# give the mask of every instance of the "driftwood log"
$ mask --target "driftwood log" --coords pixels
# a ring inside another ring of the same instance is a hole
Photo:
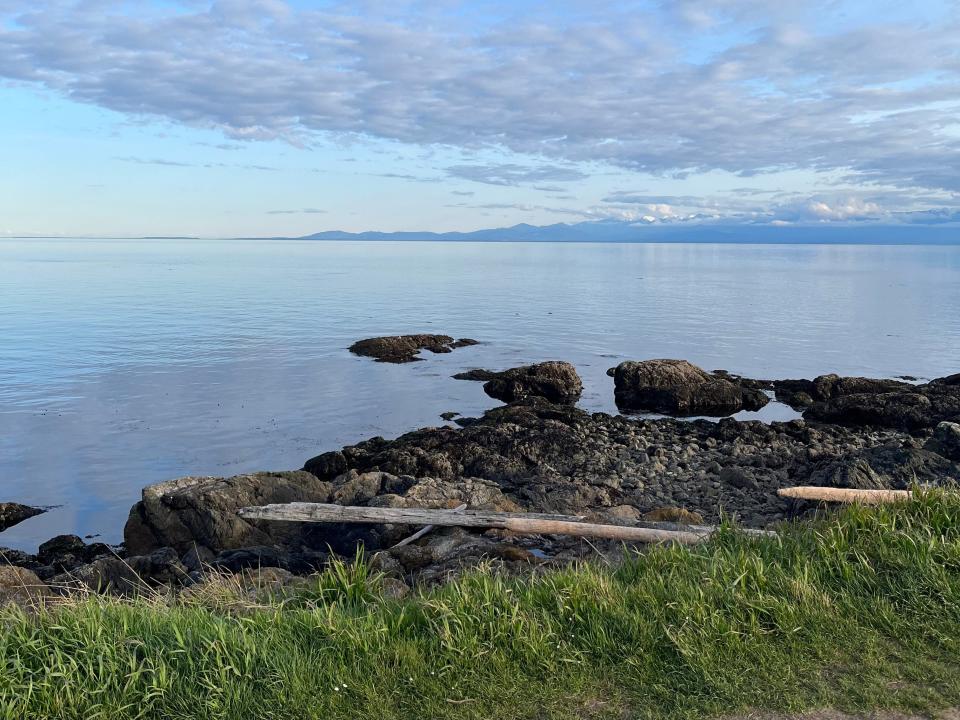
[[[877,504],[884,504],[907,501],[913,496],[909,490],[863,489],[853,489],[815,486],[798,486],[779,489],[777,494],[785,498],[801,500],[846,503]]]
[[[550,515],[530,513],[507,513],[483,511],[460,511],[443,509],[366,507],[311,503],[291,503],[244,508],[239,511],[240,516],[249,519],[277,521],[424,525],[506,529],[519,534],[536,535],[545,534],[596,537],[635,542],[673,542],[691,544],[703,541],[718,529],[710,526],[690,526],[682,530],[651,527],[637,527],[588,523],[578,516]],[[753,530],[749,533],[759,535],[775,535],[768,531]]]

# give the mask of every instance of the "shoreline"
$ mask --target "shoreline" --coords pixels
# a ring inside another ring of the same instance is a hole
[[[147,585],[190,585],[201,581],[209,567],[235,572],[269,565],[299,574],[320,571],[335,555],[350,556],[360,547],[377,554],[417,528],[401,527],[286,527],[240,520],[235,513],[242,506],[297,501],[392,507],[446,507],[582,515],[595,523],[632,524],[681,518],[694,524],[731,518],[747,527],[766,527],[807,511],[811,506],[786,502],[775,494],[780,487],[801,484],[904,489],[917,484],[933,487],[960,479],[960,426],[949,421],[960,420],[960,374],[924,383],[821,376],[812,380],[753,380],[722,371],[706,372],[681,360],[625,362],[609,370],[623,411],[669,412],[674,415],[722,414],[766,406],[771,394],[803,413],[806,419],[767,423],[731,419],[640,418],[577,410],[582,384],[572,365],[555,361],[501,371],[473,371],[456,376],[483,382],[486,393],[506,403],[475,418],[455,417],[457,426],[422,427],[391,440],[373,438],[310,458],[300,471],[254,473],[227,478],[187,478],[147,487],[126,522],[124,546],[114,547],[68,535],[51,538],[36,554],[5,550],[8,561],[55,585],[77,580],[91,589],[131,591],[130,562]],[[595,553],[615,552],[617,543],[593,544],[562,538],[519,538],[495,532],[473,533],[453,529],[431,534],[408,551],[380,559],[406,585],[440,582],[492,557],[512,572],[540,566],[559,566]],[[397,336],[385,345],[389,363],[415,361],[418,347],[406,345],[398,356],[394,341],[413,337],[426,350],[445,353],[460,347],[447,336]]]

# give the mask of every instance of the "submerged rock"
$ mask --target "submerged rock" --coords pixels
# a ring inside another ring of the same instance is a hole
[[[0,532],[1,532],[30,518],[45,513],[44,509],[24,505],[17,503],[8,502],[6,503],[0,503]]]
[[[616,405],[622,412],[653,412],[679,416],[703,415],[714,416],[728,415],[744,410],[758,410],[768,403],[769,399],[763,391],[740,381],[727,373],[711,374],[684,360],[659,359],[639,362],[627,361],[607,372],[614,376]]]
[[[455,379],[476,380],[485,381],[484,390],[487,395],[508,403],[538,397],[553,403],[564,404],[575,404],[580,398],[583,388],[582,382],[573,365],[563,361],[548,361],[498,372],[482,370],[474,370],[454,375]]]
[[[478,341],[467,338],[456,340],[451,336],[435,334],[411,334],[413,335],[387,336],[366,339],[355,342],[349,349],[352,353],[363,356],[375,358],[376,362],[404,363],[422,360],[418,355],[420,351],[425,349],[435,353],[450,353],[453,349],[477,344]]]

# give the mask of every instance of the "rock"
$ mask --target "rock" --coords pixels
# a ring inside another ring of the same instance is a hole
[[[205,546],[200,546],[194,545],[182,556],[181,561],[189,572],[202,571],[212,564],[216,556],[210,549]]]
[[[621,504],[613,507],[606,511],[606,515],[609,521],[616,523],[621,522],[627,524],[633,523],[640,519],[642,515],[638,509],[631,505]]]
[[[485,380],[484,391],[490,396],[508,403],[525,400],[534,397],[543,398],[552,403],[565,404],[575,404],[580,398],[583,388],[581,380],[572,364],[560,361],[548,361],[531,365],[514,368],[500,372],[476,371],[454,375],[456,379]]]
[[[130,557],[123,559],[116,557],[104,557],[59,575],[51,579],[50,584],[63,590],[68,590],[80,586],[97,593],[125,596],[134,595],[160,585],[182,584],[188,578],[188,571],[179,561],[177,554],[172,548],[163,548],[147,555]]]
[[[50,589],[33,571],[23,568],[10,565],[0,565],[0,606],[14,604],[28,608],[34,606],[39,601],[50,594]]]
[[[41,565],[50,566],[54,572],[64,572],[80,566],[86,559],[85,554],[87,550],[87,546],[81,538],[75,535],[59,535],[41,544],[38,551],[38,560]]]
[[[471,369],[471,370],[455,374],[452,376],[454,379],[485,382],[494,379],[498,374],[497,372],[481,369]]]
[[[710,523],[719,520],[721,506],[747,524],[760,525],[778,519],[790,508],[775,495],[778,488],[803,483],[818,463],[860,449],[908,438],[895,430],[868,431],[834,426],[813,426],[801,421],[769,424],[722,419],[718,422],[638,419],[581,411],[574,407],[536,401],[493,408],[464,429],[448,427],[424,428],[388,442],[379,437],[335,452],[341,461],[359,474],[372,471],[414,479],[410,488],[383,492],[369,504],[389,503],[394,506],[450,507],[458,501],[494,509],[585,515],[598,513],[612,519],[611,509],[625,505],[644,510],[673,506],[699,513]],[[370,542],[386,542],[388,536],[373,534],[365,539]],[[310,467],[332,466],[324,460],[310,461]]]
[[[898,446],[883,446],[848,452],[835,459],[821,461],[813,470],[806,484],[859,489],[908,489],[916,485],[928,487],[946,485],[960,481],[960,464],[928,450]]]
[[[461,413],[453,411],[448,411],[440,414],[441,419],[448,422],[459,416]]]
[[[840,382],[830,385],[830,395],[819,400],[804,413],[805,418],[816,421],[857,426],[871,426],[895,428],[914,432],[934,427],[941,422],[960,422],[960,382],[956,381],[960,374],[937,379],[926,384],[916,385],[894,381],[868,381],[886,385],[875,385],[870,393],[863,391],[862,378],[840,378],[839,381],[861,381],[844,385]],[[837,386],[845,388],[844,393],[838,394]]]
[[[189,477],[158,484],[144,489],[141,501],[132,508],[124,531],[126,550],[133,555],[146,554],[157,548],[169,546],[182,555],[196,545],[217,553],[224,550],[261,545],[299,545],[312,530],[299,524],[248,520],[239,517],[236,511],[243,507],[277,503],[302,502],[329,502],[333,491],[332,485],[307,472],[296,471],[242,475],[229,478]]]
[[[402,600],[410,594],[411,590],[410,586],[400,579],[393,577],[384,577],[380,583],[381,591],[385,597],[397,600]]]
[[[45,510],[16,503],[9,502],[7,503],[0,503],[0,532],[1,532],[30,518],[36,516],[45,512]]]
[[[33,569],[40,564],[37,557],[23,551],[4,547],[0,547],[0,565],[10,565],[24,567]]]
[[[740,489],[748,489],[755,490],[759,488],[758,482],[748,471],[741,467],[728,467],[721,470],[718,480],[722,483]]]
[[[700,513],[694,512],[678,507],[661,507],[643,514],[642,519],[646,521],[655,522],[665,522],[690,525],[702,525],[705,521]]]
[[[744,410],[758,410],[770,401],[764,392],[732,380],[729,374],[722,376],[712,375],[687,361],[659,359],[640,362],[626,361],[612,370],[615,383],[615,398],[618,408],[624,412],[654,412],[680,416],[701,415],[728,415]]]
[[[477,344],[476,340],[464,338],[455,341],[452,337],[446,335],[428,334],[414,334],[410,335],[375,337],[358,341],[349,348],[350,352],[358,355],[375,358],[376,362],[403,363],[423,360],[417,355],[421,350],[425,349],[435,353],[449,353],[454,349]]]
[[[222,551],[210,564],[213,568],[237,573],[247,569],[277,568],[300,575],[316,572],[326,564],[328,557],[325,552],[318,551],[291,550],[287,548],[275,548],[262,546]]]
[[[960,424],[951,422],[941,422],[936,426],[933,436],[929,439],[925,445],[926,449],[941,455],[956,462],[960,462]]]
[[[834,374],[820,375],[812,380],[777,380],[772,383],[777,399],[798,410],[808,407],[814,403],[855,394],[874,394],[892,392],[912,387],[910,384],[895,380],[866,378],[862,377],[844,377]]]

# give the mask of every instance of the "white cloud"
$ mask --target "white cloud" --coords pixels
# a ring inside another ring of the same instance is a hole
[[[445,3],[376,3],[359,12],[355,3],[331,3],[304,10],[279,0],[160,3],[99,0],[0,1],[0,78],[47,87],[75,100],[129,114],[219,130],[238,141],[278,138],[305,145],[324,135],[384,138],[407,143],[501,150],[543,162],[450,166],[448,175],[493,185],[543,184],[582,179],[578,163],[609,164],[629,170],[675,177],[716,169],[748,176],[776,169],[797,168],[846,176],[850,185],[877,184],[918,193],[927,189],[960,191],[960,145],[955,108],[942,99],[960,97],[960,27],[956,9],[887,4],[868,15],[844,2],[770,3],[757,0],[684,1],[647,7],[609,2],[569,3],[567,13],[484,5],[488,14]],[[870,216],[873,208],[829,204],[805,210],[809,216],[832,220]]]

